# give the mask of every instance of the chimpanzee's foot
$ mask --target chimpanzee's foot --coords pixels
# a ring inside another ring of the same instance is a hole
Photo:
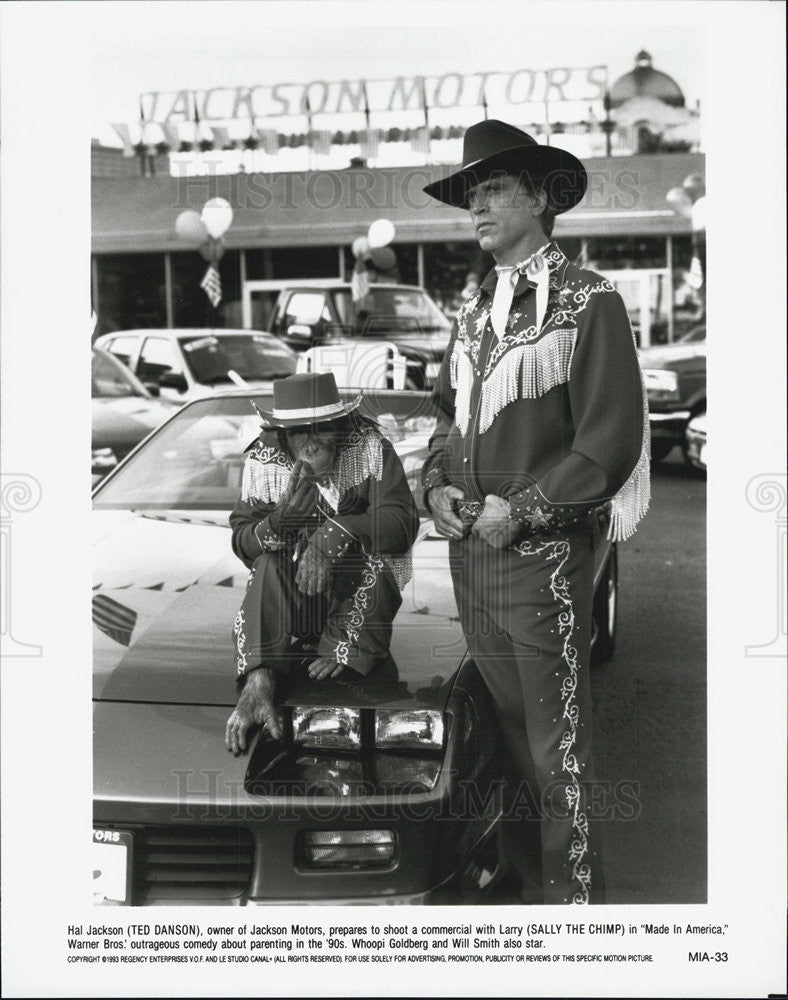
[[[308,673],[310,678],[320,680],[338,676],[344,669],[344,665],[326,657],[319,657],[310,664],[308,668]]]

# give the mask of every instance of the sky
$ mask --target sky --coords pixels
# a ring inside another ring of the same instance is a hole
[[[691,6],[674,4],[532,3],[409,2],[390,5],[350,2],[316,3],[299,1],[284,3],[260,3],[94,4],[90,24],[90,48],[92,52],[91,133],[106,143],[119,144],[110,123],[138,121],[138,95],[155,90],[203,89],[211,87],[405,76],[607,65],[611,81],[633,68],[635,55],[642,47],[652,54],[654,66],[674,77],[692,108],[703,95],[703,36],[701,28],[691,24]]]

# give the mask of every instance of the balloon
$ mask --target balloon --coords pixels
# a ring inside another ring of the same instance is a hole
[[[687,274],[686,282],[692,290],[698,291],[703,287],[704,279],[702,265],[700,260],[697,256],[692,259],[690,268]]]
[[[206,228],[198,213],[192,210],[185,210],[178,215],[175,224],[175,232],[178,237],[188,242],[198,245],[204,242],[208,238],[208,233]]]
[[[369,242],[366,236],[362,236],[355,239],[352,244],[352,251],[355,258],[358,259],[365,255],[370,250]]]
[[[666,200],[677,214],[685,218],[691,218],[692,202],[690,197],[682,187],[674,187],[666,194]]]
[[[396,256],[394,252],[389,246],[384,247],[372,247],[370,251],[370,259],[375,269],[381,272],[385,272],[396,266]]]
[[[224,235],[232,223],[233,215],[233,210],[230,204],[225,199],[217,197],[208,200],[203,207],[201,217],[209,235],[217,239]]]
[[[703,176],[699,174],[690,174],[683,182],[683,189],[694,203],[705,195],[705,181]]]
[[[706,204],[707,200],[705,196],[701,196],[692,207],[691,211],[692,229],[697,232],[706,230]]]
[[[224,254],[225,250],[224,242],[221,238],[217,239],[210,237],[199,247],[199,252],[205,260],[209,262],[214,261],[219,261]]]
[[[369,244],[370,248],[381,248],[386,246],[392,242],[395,236],[395,226],[387,219],[377,219],[370,225],[368,235]]]

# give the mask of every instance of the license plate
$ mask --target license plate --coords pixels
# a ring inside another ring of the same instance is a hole
[[[131,905],[131,883],[133,844],[133,836],[130,832],[105,829],[94,829],[92,849],[94,905]]]
[[[438,375],[440,371],[441,366],[441,362],[432,362],[426,364],[425,368],[426,378],[434,380]]]

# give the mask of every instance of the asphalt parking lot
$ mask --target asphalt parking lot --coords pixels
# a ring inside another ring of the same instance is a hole
[[[706,624],[705,527],[706,479],[685,465],[677,448],[670,457],[652,470],[652,507],[635,536],[620,547],[620,613],[617,647],[612,659],[592,675],[597,772],[603,780],[637,782],[640,809],[635,820],[608,822],[606,832],[607,899],[609,903],[698,903],[706,901]]]
[[[705,476],[685,466],[678,448],[665,461],[652,469],[652,506],[634,537],[619,547],[620,575],[618,638],[613,659],[593,672],[595,759],[598,780],[622,789],[632,805],[629,818],[614,818],[604,825],[607,902],[611,904],[639,903],[701,903],[706,901],[707,832],[706,827],[706,676]],[[506,883],[488,899],[490,903],[512,903],[520,901]]]

